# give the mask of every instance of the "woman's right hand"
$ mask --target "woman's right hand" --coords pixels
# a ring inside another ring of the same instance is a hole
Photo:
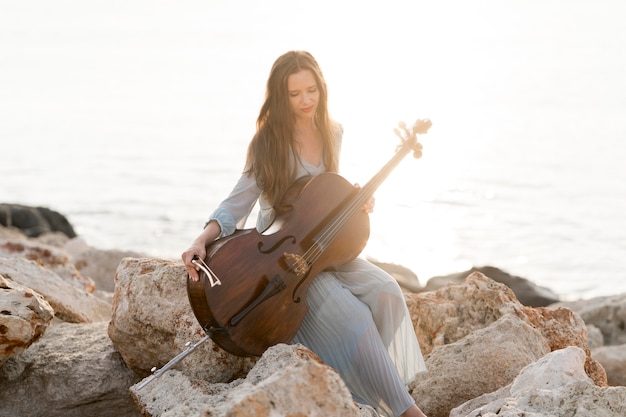
[[[181,257],[186,268],[188,274],[190,278],[194,281],[199,281],[199,268],[191,262],[196,257],[203,259],[206,257],[206,249],[204,245],[196,243],[194,243],[191,247],[184,251]]]
[[[206,244],[215,240],[219,235],[221,231],[219,224],[215,221],[210,221],[189,248],[181,254],[182,260],[190,277],[193,281],[197,281],[200,279],[198,271],[201,269],[191,262],[196,256],[202,260],[206,258]]]

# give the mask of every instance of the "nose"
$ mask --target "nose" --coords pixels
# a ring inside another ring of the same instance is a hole
[[[311,95],[310,93],[306,92],[303,95],[303,102],[304,104],[308,104],[312,102]]]

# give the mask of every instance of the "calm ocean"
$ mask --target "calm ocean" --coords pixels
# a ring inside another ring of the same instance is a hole
[[[324,70],[329,85],[331,112],[345,127],[342,173],[351,182],[365,184],[393,154],[398,141],[392,132],[397,122],[429,117],[434,125],[423,139],[424,157],[418,161],[408,156],[377,191],[370,239],[364,255],[412,268],[424,284],[430,276],[460,271],[475,265],[492,265],[551,288],[568,300],[626,292],[626,27],[626,4],[622,0],[410,1],[363,2],[299,1],[230,2],[213,0],[153,1],[4,0],[0,4],[0,202],[47,206],[66,215],[79,233],[92,247],[136,250],[156,257],[177,258],[199,232],[207,216],[230,190],[241,170],[273,59],[289,49],[307,49],[315,55]]]

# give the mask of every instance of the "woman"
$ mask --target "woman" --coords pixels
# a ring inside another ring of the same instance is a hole
[[[365,260],[357,258],[332,272],[322,272],[312,281],[307,294],[308,311],[294,341],[308,347],[340,374],[357,402],[370,405],[384,416],[424,416],[404,386],[426,369],[401,290],[391,276]],[[198,271],[192,263],[193,256],[206,257],[206,245],[218,238],[232,234],[238,226],[242,226],[257,201],[260,207],[257,223],[258,230],[264,230],[273,222],[274,208],[294,180],[305,175],[315,175],[325,172],[337,172],[342,132],[341,127],[329,117],[327,106],[327,86],[317,62],[308,52],[292,51],[279,57],[272,67],[267,84],[266,97],[257,120],[257,131],[249,145],[245,170],[232,192],[211,215],[203,231],[181,256],[191,279],[199,280]],[[364,210],[371,211],[373,200],[365,205]]]

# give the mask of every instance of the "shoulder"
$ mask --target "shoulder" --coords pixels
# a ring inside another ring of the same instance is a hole
[[[334,120],[330,120],[330,127],[335,137],[340,137],[344,134],[343,133],[344,130],[342,124]]]
[[[331,124],[330,128],[333,136],[338,146],[339,145],[340,145],[342,141],[343,133],[344,130],[342,125],[338,122],[333,120],[331,120]]]

